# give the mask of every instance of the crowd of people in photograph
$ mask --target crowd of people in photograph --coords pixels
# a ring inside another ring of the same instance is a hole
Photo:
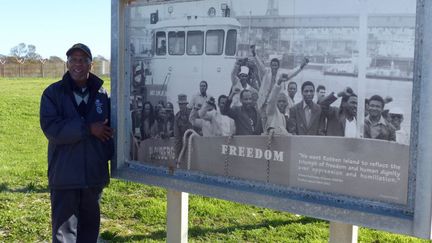
[[[251,47],[251,57],[237,60],[231,74],[232,86],[227,94],[222,94],[217,97],[208,94],[209,84],[204,80],[199,82],[199,91],[188,101],[187,95],[179,93],[177,102],[180,110],[175,114],[173,104],[169,102],[163,102],[153,105],[149,102],[144,102],[141,123],[141,139],[152,138],[165,138],[174,137],[181,139],[186,129],[193,129],[202,136],[261,135],[305,135],[359,137],[395,141],[404,144],[409,144],[409,134],[402,131],[401,124],[404,118],[402,110],[391,107],[392,98],[374,95],[365,100],[365,107],[364,130],[362,136],[358,135],[357,121],[357,96],[351,87],[347,87],[339,92],[327,92],[325,85],[317,85],[311,81],[305,81],[300,86],[301,101],[297,102],[293,99],[298,91],[297,83],[291,80],[309,63],[307,57],[291,74],[281,71],[278,59],[271,59],[269,68],[265,66],[257,55],[255,49]],[[340,106],[331,105],[340,98]]]

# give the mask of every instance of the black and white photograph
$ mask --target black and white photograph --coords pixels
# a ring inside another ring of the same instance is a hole
[[[168,160],[176,161],[177,167],[242,178],[262,180],[266,182],[314,189],[328,186],[339,188],[346,182],[373,181],[382,184],[382,189],[392,191],[385,186],[404,188],[391,195],[350,194],[349,190],[334,191],[357,196],[363,196],[405,204],[406,200],[411,120],[415,37],[416,2],[412,0],[336,0],[332,1],[306,0],[230,0],[206,0],[202,1],[169,1],[161,3],[134,1],[127,8],[128,19],[126,44],[131,68],[130,83],[130,114],[131,160],[159,163]],[[207,144],[192,163],[183,163],[189,135],[197,137],[194,145]],[[227,165],[240,157],[257,159],[257,167],[246,173],[243,166],[239,171]],[[282,154],[291,181],[282,181],[284,169],[279,168],[280,173],[272,173],[271,164],[280,161]],[[312,147],[308,144],[327,145],[335,150]],[[350,158],[341,158],[341,151],[349,151]],[[212,164],[200,164],[205,155]],[[263,175],[259,175],[260,162],[264,162]],[[381,150],[398,151],[384,154]],[[262,152],[258,152],[256,146],[262,146]]]

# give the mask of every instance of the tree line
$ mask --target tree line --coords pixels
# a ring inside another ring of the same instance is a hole
[[[0,53],[0,64],[4,65],[6,62],[10,63],[14,63],[23,64],[26,62],[33,62],[31,63],[39,62],[43,64],[48,61],[55,63],[64,62],[60,57],[56,56],[51,56],[47,58],[42,57],[39,53],[36,52],[36,46],[32,44],[19,43],[19,44],[11,48],[9,56],[1,55]],[[98,55],[98,56],[94,57],[94,61],[110,61],[102,56]]]

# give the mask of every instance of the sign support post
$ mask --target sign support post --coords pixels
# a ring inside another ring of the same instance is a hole
[[[358,235],[358,226],[336,222],[330,222],[330,232],[329,243],[357,243]]]
[[[167,243],[186,243],[188,240],[188,198],[189,194],[187,193],[168,189],[167,192]]]

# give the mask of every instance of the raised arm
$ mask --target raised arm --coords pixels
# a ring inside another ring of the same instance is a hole
[[[290,80],[299,74],[303,69],[309,62],[309,60],[306,56],[303,60],[303,61],[299,67],[291,74],[288,76],[288,80]]]
[[[240,65],[239,61],[236,61],[236,62],[231,73],[231,78],[232,86],[236,85],[239,81],[238,77],[237,76],[240,71]]]
[[[260,59],[256,53],[256,50],[255,45],[253,45],[250,47],[253,58],[254,61],[257,67],[259,75],[262,78],[264,76],[265,70],[265,66],[261,59]]]
[[[198,112],[199,108],[194,106],[190,114],[189,119],[190,123],[194,126],[199,128],[203,128],[202,127],[203,120],[199,118]]]
[[[275,113],[277,109],[277,99],[280,92],[282,88],[281,83],[283,82],[279,81],[282,79],[279,79],[277,83],[277,84],[274,85],[271,91],[268,102],[266,108],[266,112],[267,116],[271,116],[270,115]]]

